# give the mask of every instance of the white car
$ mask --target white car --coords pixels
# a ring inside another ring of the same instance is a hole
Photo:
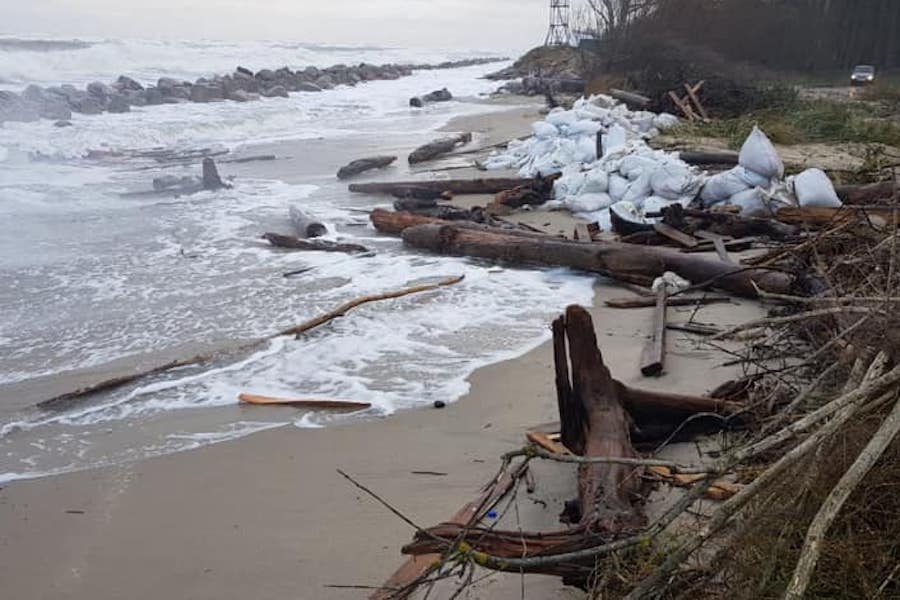
[[[875,67],[870,65],[857,65],[854,69],[851,75],[851,86],[860,86],[869,85],[873,83],[875,79]]]

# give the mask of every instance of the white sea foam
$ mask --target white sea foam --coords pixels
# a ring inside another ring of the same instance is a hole
[[[14,89],[32,83],[55,85],[66,83],[81,85],[97,80],[109,82],[123,73],[145,83],[152,83],[162,76],[190,79],[231,72],[239,65],[255,70],[287,66],[295,69],[308,66],[326,67],[337,64],[435,63],[492,54],[476,51],[468,51],[386,48],[359,46],[328,46],[279,41],[265,42],[247,42],[152,40],[88,39],[86,48],[45,51],[38,48],[31,50],[0,48],[0,81],[6,81],[6,87]]]
[[[120,197],[118,193],[148,185],[150,160],[133,158],[134,151],[156,148],[240,147],[265,141],[320,138],[354,140],[374,134],[431,137],[429,132],[456,115],[498,109],[456,101],[412,112],[407,97],[447,85],[458,97],[487,93],[494,85],[475,77],[497,67],[485,66],[447,71],[422,71],[412,77],[252,103],[191,104],[144,108],[125,115],[75,116],[73,127],[58,129],[45,122],[0,126],[0,216],[8,226],[0,230],[0,384],[99,366],[114,360],[168,362],[172,356],[269,336],[354,298],[444,276],[465,274],[464,282],[435,291],[364,306],[298,339],[279,338],[200,368],[179,369],[91,399],[89,403],[61,412],[33,412],[0,397],[0,456],[5,456],[0,481],[117,463],[229,439],[274,426],[320,427],[349,419],[378,417],[439,400],[453,402],[468,391],[467,377],[480,366],[521,354],[549,337],[548,320],[567,304],[591,302],[593,278],[558,270],[491,270],[479,262],[410,253],[398,240],[379,236],[370,228],[350,227],[362,218],[344,206],[372,208],[367,198],[346,199],[334,184],[298,185],[271,180],[239,178],[232,189],[177,198]],[[290,229],[286,208],[295,202],[329,224],[329,238],[343,237],[374,249],[375,257],[279,252],[259,239],[261,232]],[[109,65],[99,59],[117,44],[103,43],[65,57],[50,51],[41,76],[61,83],[63,71],[85,80],[153,70],[155,76],[170,74],[155,69],[171,47],[151,44],[139,52],[160,53],[155,60],[108,54]],[[177,45],[183,77],[226,71],[239,62],[253,68],[291,64],[268,45],[260,45],[259,63],[203,44],[193,56]],[[373,408],[353,415],[326,415],[276,407],[240,407],[236,397],[244,392],[276,396],[367,401]],[[391,61],[388,51],[302,50],[322,54],[308,61],[297,48],[285,48],[301,65]],[[280,275],[301,267],[312,269],[294,279]],[[102,158],[86,158],[92,149],[116,153]],[[418,62],[435,62],[455,56],[415,57]],[[191,168],[171,168],[166,173],[192,174]],[[0,61],[0,78],[13,75]]]

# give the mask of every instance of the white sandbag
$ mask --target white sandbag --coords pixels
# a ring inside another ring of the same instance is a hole
[[[567,135],[578,136],[585,135],[592,136],[595,141],[596,139],[596,134],[601,130],[602,126],[599,122],[593,120],[581,119],[565,127]]]
[[[646,172],[630,184],[628,189],[622,197],[622,201],[630,203],[639,208],[643,207],[644,201],[652,194],[651,177],[651,172]]]
[[[668,199],[653,195],[651,195],[644,200],[641,208],[646,218],[650,221],[656,222],[657,218],[652,218],[646,215],[648,215],[661,212],[661,210],[677,202]]]
[[[603,155],[607,156],[616,151],[625,147],[627,140],[627,133],[625,129],[618,125],[614,125],[602,136],[602,147]]]
[[[740,166],[735,168],[736,173],[749,187],[767,187],[771,184],[771,179]]]
[[[661,131],[665,131],[679,125],[679,119],[674,115],[667,113],[659,113],[654,119],[654,126]]]
[[[565,110],[558,107],[546,115],[545,120],[548,123],[558,127],[566,125],[570,125],[578,120],[577,115],[572,111]]]
[[[740,173],[736,168],[708,178],[701,191],[700,196],[706,206],[710,206],[719,202],[723,202],[736,194],[746,190],[750,187],[742,178]]]
[[[635,180],[641,176],[645,171],[654,170],[658,167],[658,162],[653,158],[648,156],[635,154],[630,154],[622,159],[619,168],[619,172],[630,180]]]
[[[658,196],[671,200],[677,200],[685,196],[695,196],[700,188],[701,182],[700,178],[693,174],[688,167],[673,162],[659,167],[654,171],[651,177],[651,185],[653,193]]]
[[[540,139],[545,139],[557,137],[559,136],[559,130],[553,124],[543,121],[532,123],[532,132],[534,136]]]
[[[753,188],[736,193],[726,202],[741,209],[741,216],[766,218],[774,216],[767,197],[763,190],[759,188]]]
[[[565,203],[563,200],[556,199],[550,200],[541,205],[541,210],[551,211],[555,211],[560,210],[565,207]]]
[[[780,178],[784,176],[784,165],[774,146],[769,139],[758,127],[754,126],[753,130],[744,143],[739,154],[739,165],[751,171],[769,179]]]
[[[597,160],[596,138],[592,136],[581,136],[576,139],[576,146],[577,150],[574,156],[577,163],[592,163]]]
[[[624,177],[616,174],[609,175],[608,186],[608,192],[613,199],[613,200],[617,202],[622,200],[630,185],[630,181]]]
[[[804,171],[794,178],[794,189],[800,207],[821,208],[837,208],[843,206],[829,177],[821,169],[812,168]]]
[[[656,115],[650,112],[644,111],[634,114],[630,120],[632,124],[637,130],[638,132],[643,133],[650,131],[654,126]]]
[[[586,173],[581,172],[580,166],[568,166],[563,169],[562,176],[554,182],[554,198],[559,199],[563,199],[569,196],[575,196],[582,192],[586,177]]]
[[[565,203],[568,209],[574,213],[584,213],[597,211],[609,207],[613,202],[607,193],[584,193],[578,196],[568,198]]]
[[[586,173],[583,179],[583,185],[581,189],[581,193],[606,193],[609,189],[609,176],[605,171],[599,168],[596,168]]]

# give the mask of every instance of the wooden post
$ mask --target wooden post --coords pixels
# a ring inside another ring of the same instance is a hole
[[[664,369],[665,353],[665,343],[667,291],[665,285],[661,285],[657,293],[657,300],[654,312],[652,336],[643,349],[641,360],[641,371],[644,376],[651,377],[657,377],[661,375]]]

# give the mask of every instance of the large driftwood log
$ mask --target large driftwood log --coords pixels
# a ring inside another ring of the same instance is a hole
[[[497,557],[522,558],[532,556],[548,556],[601,545],[613,536],[631,533],[646,524],[638,503],[642,466],[597,462],[578,466],[578,502],[580,514],[576,525],[567,530],[548,533],[503,531],[473,528],[467,531],[458,525],[446,524],[416,534],[414,541],[403,549],[404,553],[415,555],[440,551],[446,547],[442,540],[458,540],[462,538],[476,550]],[[592,319],[583,307],[572,306],[553,324],[556,377],[560,418],[563,424],[563,443],[576,454],[587,457],[636,459],[638,455],[632,446],[629,435],[629,418],[619,397],[619,388],[604,363],[597,345]],[[593,566],[593,559],[541,567],[527,571],[559,575],[570,584],[585,585]],[[503,564],[490,564],[492,568],[503,570]]]
[[[349,191],[356,193],[393,195],[402,197],[409,194],[405,193],[410,190],[425,190],[433,192],[435,198],[446,192],[456,195],[475,194],[494,194],[534,182],[534,179],[522,178],[483,178],[481,179],[464,179],[409,181],[399,182],[382,182],[349,184]]]
[[[835,190],[839,198],[846,204],[859,205],[864,204],[875,203],[893,198],[896,193],[900,192],[900,188],[892,181],[885,181],[876,183],[860,185],[843,185],[835,186]]]
[[[357,244],[341,243],[324,240],[305,240],[290,236],[273,233],[265,233],[262,237],[276,247],[290,249],[310,251],[338,252],[351,253],[362,253],[369,252],[368,248]]]
[[[395,156],[376,156],[352,161],[352,162],[340,168],[336,175],[340,179],[344,179],[355,176],[367,171],[371,170],[384,168],[392,164],[398,158]]]
[[[481,231],[501,231],[507,234],[522,237],[539,239],[548,238],[553,239],[555,236],[514,226],[500,228],[477,222],[455,221],[426,214],[400,211],[390,211],[383,209],[374,209],[370,214],[370,218],[376,230],[382,233],[394,235],[400,235],[403,230],[413,226],[425,224],[453,224],[459,227]]]
[[[758,297],[757,288],[767,292],[784,293],[791,291],[795,282],[794,277],[781,272],[751,268],[745,269],[717,260],[664,248],[613,243],[590,243],[549,238],[533,238],[507,234],[500,230],[476,230],[450,225],[420,225],[404,229],[402,237],[408,245],[442,254],[469,256],[504,261],[515,264],[533,264],[551,266],[563,266],[602,274],[618,280],[647,285],[669,270],[697,285],[706,284],[743,297],[754,298]]]
[[[472,139],[472,133],[465,133],[452,137],[434,141],[418,148],[411,153],[408,158],[409,164],[416,164],[432,160],[449,153],[453,151],[457,146],[469,143]]]

